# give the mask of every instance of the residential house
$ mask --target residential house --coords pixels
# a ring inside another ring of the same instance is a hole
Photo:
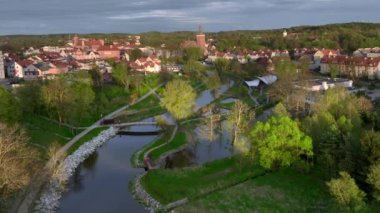
[[[149,57],[145,58],[140,58],[129,64],[129,65],[132,69],[136,71],[153,72],[160,72],[161,70],[161,62],[158,58],[154,57]]]
[[[325,74],[330,73],[331,66],[335,66],[339,73],[339,74],[344,75],[358,77],[366,77],[370,79],[376,78],[380,79],[380,58],[374,58],[355,56],[324,56],[321,61],[321,73]]]
[[[313,58],[314,64],[320,65],[320,63],[321,59],[325,56],[329,56],[330,57],[340,55],[340,50],[324,49],[325,48],[318,50],[314,53]]]
[[[119,60],[120,58],[120,49],[113,45],[109,45],[111,46],[102,46],[97,49],[97,53],[99,54],[101,58],[106,59],[112,59]]]
[[[372,48],[361,48],[357,50],[353,53],[354,56],[371,57],[380,57],[380,47],[376,47]]]
[[[232,60],[236,57],[232,54],[228,52],[227,53],[219,52],[215,52],[210,54],[209,54],[207,59],[206,60],[206,61],[214,63],[212,62],[214,62],[219,59]]]

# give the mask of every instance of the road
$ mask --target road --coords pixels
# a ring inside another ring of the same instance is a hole
[[[24,198],[20,204],[15,212],[21,213],[25,213],[29,212],[29,208],[32,204],[46,180],[45,178],[48,177],[47,172],[56,162],[49,160],[45,166],[43,170],[38,176],[33,179],[33,182],[27,191]],[[66,144],[57,152],[57,156],[60,157],[72,146],[81,138],[94,129],[100,126],[100,122],[104,119],[109,119],[114,117],[131,106],[138,103],[142,101],[148,97],[152,94],[160,87],[166,83],[161,83],[156,87],[152,89],[146,94],[137,100],[137,101],[130,105],[129,104],[124,106],[100,119],[80,133],[73,138]]]

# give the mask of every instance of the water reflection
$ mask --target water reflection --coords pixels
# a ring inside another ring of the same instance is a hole
[[[146,212],[143,206],[135,200],[129,190],[129,184],[137,175],[143,172],[143,169],[134,169],[130,163],[130,158],[134,152],[140,149],[145,145],[152,142],[157,136],[116,136],[100,148],[84,162],[78,167],[75,173],[71,178],[68,185],[68,189],[60,201],[61,204],[58,212],[89,212],[93,213],[100,212]]]
[[[202,127],[199,127],[192,131],[192,138],[188,139],[190,145],[185,149],[181,151],[175,153],[170,156],[161,162],[161,166],[165,168],[176,168],[187,167],[201,164],[215,160],[224,158],[232,155],[232,147],[231,140],[232,142],[231,132],[227,126],[226,120],[221,123],[221,131],[216,132],[214,140],[210,140],[202,134]]]

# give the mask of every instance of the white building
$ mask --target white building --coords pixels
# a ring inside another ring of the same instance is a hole
[[[5,79],[5,75],[4,58],[1,50],[0,53],[0,79]]]

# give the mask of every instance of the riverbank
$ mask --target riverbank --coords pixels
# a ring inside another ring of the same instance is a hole
[[[246,181],[248,179],[265,174],[265,171],[259,166],[243,162],[236,158],[232,157],[227,159],[217,160],[200,166],[175,169],[161,169],[151,170],[141,179],[141,183],[145,190],[155,199],[164,205],[186,198],[191,200],[209,193]]]
[[[112,127],[108,129],[103,131],[96,137],[80,146],[75,152],[67,157],[57,168],[54,172],[48,184],[43,191],[40,199],[36,202],[35,211],[40,212],[52,212],[56,210],[59,206],[59,201],[65,188],[65,185],[69,179],[74,173],[79,164],[81,163],[91,154],[99,147],[112,137],[117,133],[117,129]]]

